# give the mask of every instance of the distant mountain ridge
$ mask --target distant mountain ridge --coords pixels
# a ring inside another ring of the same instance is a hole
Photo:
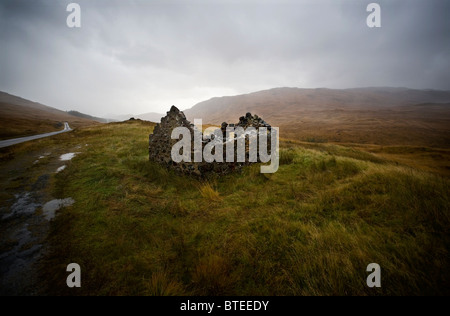
[[[108,123],[114,121],[114,120],[107,119],[103,118],[96,117],[76,111],[70,110],[72,111],[67,111],[67,113],[73,116],[87,119],[95,121],[102,123]]]
[[[213,98],[199,103],[184,112],[189,120],[202,119],[204,123],[219,125],[223,122],[235,123],[247,112],[258,115],[272,125],[280,127],[280,136],[303,140],[360,143],[387,144],[412,144],[429,145],[445,147],[450,146],[450,91],[426,90],[418,90],[403,88],[379,87],[381,88],[327,89],[276,88],[242,95]]]
[[[189,119],[202,118],[205,123],[218,124],[224,121],[235,120],[246,112],[254,112],[269,120],[278,122],[281,117],[287,118],[306,110],[316,111],[334,108],[357,109],[369,109],[370,107],[387,108],[425,103],[450,103],[450,91],[418,90],[403,88],[364,88],[344,89],[340,90],[323,88],[313,89],[289,88],[276,88],[242,95],[221,97],[217,97],[199,103],[184,112]]]
[[[141,114],[134,117],[143,120],[159,123],[162,120],[160,119],[166,115],[166,114],[152,112],[149,113]]]
[[[147,113],[136,115],[132,114],[118,115],[113,115],[109,116],[114,120],[121,121],[129,120],[131,118],[139,119],[147,121],[159,123],[162,120],[160,119],[166,115],[164,114],[153,112],[149,112],[151,113]]]

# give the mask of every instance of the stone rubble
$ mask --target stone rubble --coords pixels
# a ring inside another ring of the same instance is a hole
[[[194,133],[202,133],[196,127],[187,120],[184,113],[174,106],[172,106],[166,117],[162,118],[161,122],[155,126],[153,133],[149,137],[149,160],[160,164],[178,172],[200,176],[204,176],[210,173],[222,174],[226,174],[240,170],[246,165],[252,164],[246,158],[246,162],[225,162],[225,158],[226,152],[224,147],[224,162],[218,162],[208,163],[204,161],[200,162],[184,162],[177,163],[172,161],[171,152],[172,147],[180,140],[171,138],[172,131],[177,127],[185,127],[190,130],[191,140],[191,157],[194,157]],[[221,130],[224,137],[227,127],[241,127],[245,129],[253,127],[258,131],[260,127],[267,127],[269,136],[268,141],[270,145],[270,136],[271,126],[258,116],[248,113],[244,116],[240,117],[239,122],[235,124],[222,123]],[[208,144],[211,140],[202,140],[202,149]],[[246,140],[246,156],[248,153],[248,137]]]

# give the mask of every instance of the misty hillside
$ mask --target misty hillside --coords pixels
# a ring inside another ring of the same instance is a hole
[[[135,117],[135,118],[147,121],[159,123],[162,120],[160,119],[166,115],[164,114],[152,112],[150,113],[141,114],[136,116]]]
[[[76,117],[83,118],[95,121],[102,123],[108,123],[112,121],[114,121],[108,119],[96,117],[86,114],[78,112],[79,111],[73,111],[74,110],[66,112],[71,115]]]
[[[354,110],[373,110],[381,108],[390,108],[409,105],[428,103],[450,103],[450,91],[414,90],[403,88],[365,88],[340,90],[326,89],[276,88],[242,95],[222,97],[218,97],[199,103],[189,110],[184,111],[189,119],[201,117],[207,123],[219,124],[225,120],[230,121],[247,112],[256,112],[268,119],[279,121],[278,117],[290,116],[294,113],[301,114],[302,111],[308,110],[313,111],[349,109]]]
[[[426,145],[446,148],[450,143],[450,91],[418,90],[402,88],[363,88],[339,90],[326,89],[276,88],[244,95],[215,98],[199,103],[189,110],[184,111],[188,119],[202,118],[204,123],[219,124],[223,122],[235,123],[247,112],[259,115],[273,126],[280,127],[281,136],[307,141],[320,142],[368,143],[386,145],[392,144],[413,145]]]
[[[66,112],[35,102],[0,91],[0,139],[6,139],[34,135],[42,133],[57,131],[63,129],[63,122],[68,122],[72,128],[96,124],[96,122],[87,118],[78,117],[71,115]]]
[[[165,114],[150,112],[151,113],[146,113],[137,115],[133,114],[115,115],[109,115],[108,117],[112,118],[113,120],[120,121],[126,121],[130,119],[131,118],[139,119],[141,120],[159,123],[161,120],[161,118],[165,116]]]
[[[66,112],[59,110],[55,108],[51,107],[35,102],[16,96],[3,92],[0,91],[0,104],[2,104],[2,108],[5,105],[13,105],[17,107],[17,109],[22,109],[26,108],[30,110],[33,109],[39,111],[44,111],[50,113],[58,114],[61,115],[66,113]]]

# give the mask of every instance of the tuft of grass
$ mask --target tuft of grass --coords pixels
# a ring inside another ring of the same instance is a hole
[[[213,188],[213,186],[208,182],[206,182],[199,186],[199,191],[202,197],[212,202],[217,202],[221,201],[221,198],[219,192]]]
[[[145,293],[150,296],[180,296],[184,294],[185,290],[181,284],[177,282],[170,279],[164,272],[159,271],[152,274],[152,275],[149,281],[145,281],[147,285],[146,287]]]
[[[294,150],[293,148],[290,148],[286,149],[281,149],[280,151],[279,164],[282,165],[288,165],[293,163],[296,155]]]
[[[198,295],[211,295],[220,296],[229,295],[234,292],[234,281],[232,276],[230,276],[232,267],[230,261],[216,255],[207,255],[206,257],[199,259],[195,267],[192,277],[192,281]]]

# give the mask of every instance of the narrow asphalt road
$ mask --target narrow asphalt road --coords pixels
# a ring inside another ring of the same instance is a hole
[[[64,125],[64,130],[56,132],[54,132],[43,134],[32,136],[19,138],[2,141],[0,141],[0,148],[8,147],[14,145],[33,140],[39,139],[56,135],[62,133],[68,132],[72,130],[67,122],[65,122]]]

